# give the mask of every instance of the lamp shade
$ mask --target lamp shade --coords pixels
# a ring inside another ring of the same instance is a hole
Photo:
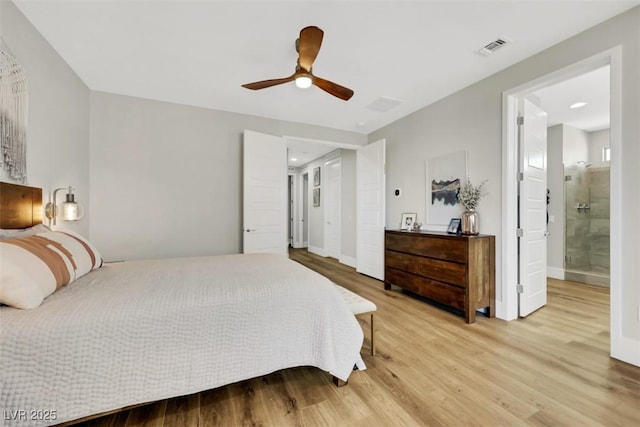
[[[61,206],[62,219],[66,221],[74,221],[79,219],[83,217],[84,213],[84,209],[75,201],[74,194],[70,192],[66,196],[66,200]]]
[[[64,221],[73,221],[81,219],[84,214],[84,210],[82,206],[75,201],[72,187],[68,187],[68,191],[65,202],[61,203],[60,205],[56,205],[57,193],[66,188],[58,188],[53,191],[52,197],[52,201],[48,202],[45,208],[46,217],[50,220],[49,225],[56,225],[56,217],[61,216]]]
[[[312,79],[307,75],[300,75],[295,79],[295,83],[298,88],[309,88],[312,84]]]

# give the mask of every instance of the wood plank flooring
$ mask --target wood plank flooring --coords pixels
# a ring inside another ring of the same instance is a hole
[[[475,324],[466,325],[463,318],[396,290],[384,291],[381,282],[362,275],[332,259],[318,257],[303,250],[291,250],[291,258],[319,272],[339,284],[375,302],[377,306],[377,356],[370,356],[368,319],[359,319],[366,334],[362,355],[368,370],[353,373],[347,386],[338,388],[332,384],[330,375],[315,368],[295,368],[205,392],[158,402],[78,424],[91,427],[123,426],[129,427],[148,426],[398,426],[640,426],[640,368],[609,358],[609,296],[607,288],[549,279],[548,305],[524,319],[508,322],[479,316]]]

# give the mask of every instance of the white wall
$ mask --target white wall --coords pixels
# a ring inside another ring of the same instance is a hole
[[[473,182],[489,181],[484,185],[489,194],[481,200],[478,210],[480,218],[480,233],[496,235],[497,255],[500,252],[501,203],[501,94],[504,83],[500,78],[490,78],[449,96],[385,127],[369,135],[370,142],[385,138],[387,147],[386,158],[386,228],[397,229],[403,212],[417,212],[419,222],[428,223],[426,216],[426,179],[425,160],[466,149],[468,156],[468,172]],[[500,296],[500,283],[501,259],[496,257],[497,289]],[[397,188],[402,190],[401,196],[396,198],[393,192]]]
[[[564,235],[565,212],[564,205],[564,182],[563,147],[563,125],[561,124],[547,128],[547,157],[548,161],[547,174],[547,184],[550,191],[550,201],[548,206],[548,210],[550,221],[548,225],[547,250],[547,276],[563,279],[565,238]]]
[[[324,162],[323,158],[319,158],[308,163],[300,168],[300,174],[308,173],[308,196],[309,200],[308,207],[308,251],[322,256],[326,256],[324,244],[324,203],[325,179]],[[320,188],[320,206],[313,206],[313,192],[314,188]],[[313,183],[314,169],[320,167],[320,187],[314,187]]]
[[[87,236],[89,232],[90,216],[89,159],[89,90],[41,35],[11,2],[0,1],[0,35],[3,41],[3,49],[7,48],[26,70],[29,86],[29,110],[27,140],[27,185],[43,187],[43,197],[45,204],[49,199],[50,191],[55,188],[73,186],[76,190],[76,200],[84,205],[86,212],[85,218],[76,222],[58,221],[57,229],[73,230]],[[0,169],[0,181],[13,182],[4,169]],[[64,201],[65,192],[58,192]]]
[[[371,142],[385,137],[387,141],[387,226],[394,226],[403,211],[412,207],[423,214],[425,209],[425,188],[423,167],[424,159],[467,148],[469,155],[469,171],[473,180],[488,179],[487,188],[490,193],[481,203],[479,208],[481,233],[495,234],[497,247],[496,272],[497,302],[501,305],[503,296],[501,245],[501,189],[502,93],[513,88],[617,46],[622,46],[621,94],[622,98],[621,158],[618,167],[622,174],[622,214],[624,227],[620,260],[622,271],[621,323],[624,348],[640,348],[640,323],[637,315],[640,302],[640,225],[634,218],[640,210],[640,192],[636,191],[640,183],[640,144],[638,140],[640,133],[640,35],[640,6],[635,8],[539,53],[370,134],[367,139]],[[403,188],[404,196],[399,199],[392,197],[390,192],[397,187]],[[636,349],[635,360],[640,360]]]
[[[563,127],[563,161],[565,165],[570,165],[580,161],[587,162],[589,157],[589,137],[588,133],[580,129],[564,124]]]
[[[610,133],[609,129],[602,129],[604,130],[594,131],[588,133],[589,145],[589,158],[588,160],[594,167],[606,165],[609,165],[609,162],[603,162],[602,157],[602,152],[604,147],[610,147]]]
[[[354,144],[362,144],[366,136],[319,127],[266,119],[245,115],[97,92],[91,93],[91,189],[95,196],[92,200],[91,238],[107,259],[131,259],[233,253],[241,252],[242,186],[242,135],[244,128],[275,135],[291,135],[324,140],[337,140]],[[312,208],[311,216],[315,215],[318,208]],[[311,239],[318,239],[313,233]]]

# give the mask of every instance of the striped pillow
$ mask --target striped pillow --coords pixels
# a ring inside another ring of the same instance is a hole
[[[94,269],[99,268],[102,264],[101,256],[93,245],[76,233],[50,231],[31,236],[4,240],[0,241],[0,257],[2,265],[0,269],[0,303],[23,309],[34,308],[40,305],[46,297]]]

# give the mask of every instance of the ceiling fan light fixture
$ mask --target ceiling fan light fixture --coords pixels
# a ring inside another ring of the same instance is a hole
[[[298,59],[294,74],[284,78],[264,80],[251,83],[243,84],[242,87],[252,90],[259,90],[295,81],[296,86],[303,89],[308,88],[313,85],[326,92],[342,100],[347,101],[355,94],[352,90],[325,79],[313,75],[312,68],[321,46],[324,32],[319,28],[314,26],[310,26],[302,29],[299,37],[296,43],[296,49],[298,52]]]
[[[295,81],[296,87],[304,89],[309,88],[312,84],[312,80],[310,76],[305,74],[296,77]]]

